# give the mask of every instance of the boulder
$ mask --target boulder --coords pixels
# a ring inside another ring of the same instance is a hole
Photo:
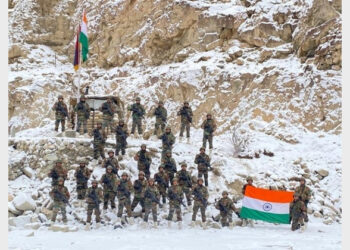
[[[48,153],[45,157],[44,155],[44,160],[50,161],[53,162],[57,160],[58,160],[58,158],[56,154],[57,153],[53,153],[49,154]]]
[[[323,177],[327,177],[329,175],[329,171],[322,169],[318,170],[316,172]]]
[[[9,202],[13,200],[14,198],[12,194],[8,194],[8,200]]]
[[[29,223],[24,225],[24,228],[29,229],[31,229],[36,230],[40,228],[40,223],[36,222],[34,223]]]
[[[68,225],[64,225],[54,224],[50,226],[49,229],[50,230],[54,232],[60,232],[58,231],[65,232],[69,232],[69,227]]]
[[[16,208],[13,203],[14,202],[8,202],[8,211],[13,214],[15,215],[19,215],[23,213],[24,212],[17,209]]]
[[[29,167],[25,167],[23,170],[23,172],[27,177],[31,179],[35,174],[35,171]]]
[[[77,131],[71,130],[66,130],[64,134],[65,137],[74,138],[76,138],[77,133],[75,132]]]
[[[36,206],[36,204],[34,200],[28,195],[24,193],[20,193],[19,195],[15,197],[13,201],[12,201],[16,209],[24,211],[31,210],[35,210]]]
[[[25,225],[30,223],[31,216],[27,215],[20,215],[22,216],[12,217],[8,219],[8,224],[12,226],[19,227],[23,227]]]

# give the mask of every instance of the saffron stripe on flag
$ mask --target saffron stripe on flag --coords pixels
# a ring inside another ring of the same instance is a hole
[[[293,200],[293,196],[294,192],[286,191],[271,190],[253,187],[251,186],[247,186],[244,195],[249,197],[251,198],[272,202],[285,203],[289,203]]]
[[[260,220],[272,223],[290,224],[289,223],[289,214],[279,214],[269,213],[258,211],[253,209],[245,208],[247,207],[242,207],[240,214],[240,217],[243,218],[249,219]]]

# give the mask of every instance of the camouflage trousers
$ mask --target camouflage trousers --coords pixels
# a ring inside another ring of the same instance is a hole
[[[103,209],[107,209],[108,205],[108,201],[109,202],[111,203],[111,207],[112,209],[116,208],[115,201],[115,193],[110,191],[106,191],[108,192],[104,192],[104,200]]]
[[[204,180],[206,188],[208,185],[208,171],[206,170],[202,171],[204,170],[198,170],[198,178],[202,178],[202,176],[204,176]]]
[[[58,213],[60,209],[61,210],[62,218],[63,222],[67,222],[66,211],[66,204],[64,202],[60,201],[54,201],[53,204],[53,211],[51,220],[54,222],[56,221],[57,213]]]
[[[118,156],[120,151],[121,151],[121,154],[124,155],[125,155],[125,151],[127,143],[126,140],[120,141],[117,140],[116,143],[115,155]]]
[[[206,143],[208,140],[209,144],[209,149],[212,149],[213,147],[213,134],[209,134],[209,135],[204,134],[203,137],[203,142],[202,147],[206,148]]]
[[[101,143],[94,142],[93,145],[94,159],[98,159],[99,155],[100,156],[103,158],[101,159],[105,159],[104,149],[104,145],[105,144]]]
[[[181,186],[183,191],[183,192],[185,195],[187,201],[187,205],[190,206],[191,206],[192,202],[191,197],[191,193],[192,193],[190,188],[183,185]]]
[[[188,121],[184,122],[182,120],[181,124],[180,133],[180,137],[183,137],[183,134],[186,127],[186,137],[189,138],[190,136],[190,123]]]
[[[118,211],[117,215],[118,217],[122,217],[123,212],[124,208],[124,206],[127,212],[128,217],[131,217],[132,215],[131,207],[130,203],[130,198],[129,198],[124,197],[119,199],[118,207]]]
[[[133,119],[132,122],[132,127],[131,134],[134,134],[136,126],[137,126],[139,136],[140,135],[142,135],[142,120],[141,118],[139,119]]]
[[[296,215],[292,215],[292,221],[291,230],[294,231],[300,228],[300,226],[304,224],[304,215],[302,214],[298,214]]]
[[[148,218],[151,211],[152,211],[153,221],[156,222],[157,220],[157,203],[153,202],[145,202],[145,208],[144,221],[147,222],[148,222]]]
[[[177,219],[177,221],[182,221],[181,209],[181,205],[177,202],[175,203],[174,201],[170,201],[169,204],[170,205],[169,208],[169,214],[167,218],[167,220],[171,221],[173,217],[174,211],[176,211]]]
[[[56,118],[55,123],[55,131],[58,131],[59,125],[61,122],[61,131],[64,132],[65,130],[65,118]]]
[[[145,207],[144,198],[138,197],[139,196],[134,196],[134,198],[131,205],[131,211],[134,211],[135,207],[140,203],[140,204],[142,208],[142,212],[145,212]]]
[[[87,133],[88,132],[87,127],[87,119],[84,119],[78,118],[77,122],[77,126],[76,130],[79,134],[80,132],[81,125],[83,125],[83,133]]]
[[[220,212],[221,222],[222,226],[225,227],[223,226],[227,226],[229,225],[227,224],[232,222],[232,213],[230,213]]]
[[[193,209],[192,221],[195,221],[196,220],[196,216],[199,209],[200,209],[202,220],[202,222],[205,222],[206,220],[205,210],[206,208],[200,201],[196,201],[195,199]]]
[[[100,212],[99,205],[97,208],[95,204],[88,203],[87,212],[87,223],[90,223],[91,221],[93,210],[95,210],[96,221],[98,224],[101,220],[100,216]]]
[[[167,198],[166,190],[167,188],[166,187],[162,185],[158,185],[158,189],[161,197],[162,197],[162,203],[165,204],[166,204],[166,196]]]
[[[112,133],[110,132],[114,131],[113,118],[113,116],[103,115],[102,126],[102,128],[105,132],[107,134]],[[107,133],[108,128],[109,130]]]
[[[77,198],[80,200],[81,200],[85,199],[87,188],[87,183],[77,183],[77,196],[78,194]]]
[[[166,125],[166,122],[160,119],[156,119],[154,134],[155,135],[157,135],[158,129],[161,128],[161,132],[163,133]]]

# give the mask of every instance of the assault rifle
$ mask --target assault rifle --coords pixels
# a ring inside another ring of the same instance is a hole
[[[120,177],[118,173],[118,168],[114,165],[112,163],[110,159],[108,159],[110,158],[106,159],[106,163],[104,165],[105,169],[106,168],[110,165],[111,165],[113,169],[112,168],[112,173],[116,174],[118,177],[119,179]]]
[[[54,196],[61,201],[62,201],[66,204],[71,207],[71,206],[65,195],[63,194],[59,191],[57,190],[59,189],[54,189]]]
[[[210,169],[208,170],[212,170],[212,167],[210,165],[210,163],[209,163],[205,160],[204,155],[203,157],[200,153],[199,156],[197,159],[196,164],[203,164],[208,168]]]
[[[129,198],[131,193],[129,193],[131,192],[127,190],[123,185],[119,184],[117,190],[117,191],[121,192],[128,198]]]
[[[94,140],[95,138],[99,141],[102,141],[103,144],[105,141],[100,132],[96,127],[93,131]]]
[[[180,204],[182,204],[185,208],[186,206],[183,201],[183,200],[178,197],[172,190],[173,189],[169,189],[168,193],[169,197],[170,200],[174,200],[180,202]]]
[[[198,190],[198,188],[194,188],[193,193],[194,196],[199,199],[204,206],[207,207],[208,203],[207,201]]]
[[[67,114],[66,108],[65,110],[59,101],[57,104],[56,110],[64,114],[65,117],[68,117],[68,112]]]
[[[168,183],[167,183],[162,179],[164,178],[162,178],[157,174],[155,178],[155,181],[159,184],[160,184],[165,187],[168,187]]]
[[[96,194],[96,190],[91,190],[93,191],[89,193],[88,197],[92,199],[93,200],[96,207],[99,208],[99,207],[100,202]]]
[[[87,180],[90,178],[87,178],[87,177],[83,175],[82,171],[79,171],[78,169],[77,178],[78,181],[87,182]]]
[[[158,200],[153,193],[149,191],[151,190],[147,189],[145,193],[145,198],[150,198],[152,202],[156,202],[159,206],[160,204],[159,198]]]
[[[188,187],[192,187],[192,183],[188,176],[187,176],[184,174],[180,174],[180,178],[178,178],[182,181],[186,181],[184,182],[186,183]]]
[[[134,104],[131,108],[131,111],[135,113],[136,113],[136,115],[142,118],[143,118],[144,114],[142,110],[141,111],[141,107],[139,108],[135,105]]]
[[[110,115],[113,116],[114,114],[114,113],[111,108],[109,104],[108,103],[104,103],[102,107],[102,111],[105,112],[106,112]]]
[[[109,178],[105,175],[103,180],[103,184],[104,182],[106,184],[108,188],[113,190],[113,192],[115,192],[114,188]]]
[[[134,188],[137,192],[141,192],[142,186],[141,182],[138,180],[136,180],[134,184]]]
[[[185,116],[190,123],[192,123],[192,118],[188,112],[186,108],[183,107],[180,112],[180,114]]]

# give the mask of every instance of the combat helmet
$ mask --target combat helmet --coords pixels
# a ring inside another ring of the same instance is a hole
[[[226,194],[227,196],[228,194],[228,192],[227,191],[223,191],[222,194],[222,196]]]

